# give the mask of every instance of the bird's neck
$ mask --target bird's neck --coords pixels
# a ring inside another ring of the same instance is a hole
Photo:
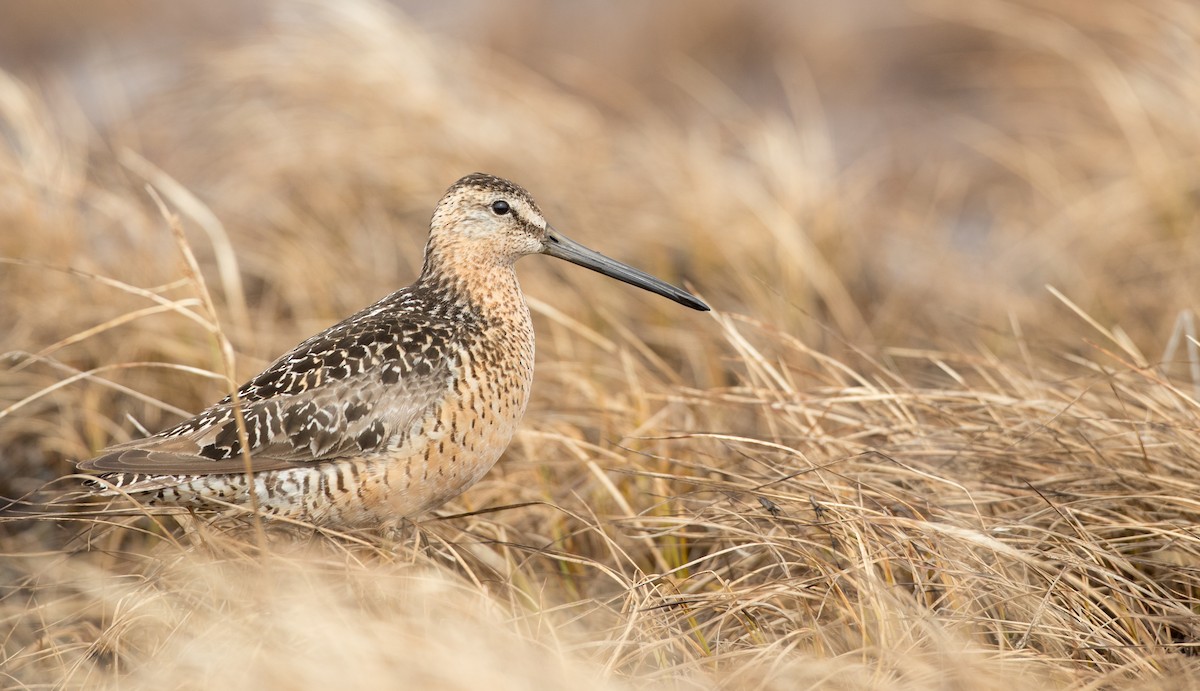
[[[473,312],[487,321],[515,319],[528,320],[528,311],[512,262],[499,261],[483,252],[477,252],[465,243],[453,247],[441,247],[431,246],[427,248],[423,270],[417,283],[449,300],[462,303]]]

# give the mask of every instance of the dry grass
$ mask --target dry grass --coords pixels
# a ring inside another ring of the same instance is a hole
[[[873,19],[809,15],[762,3],[732,14],[720,3],[666,3],[641,11],[608,52],[581,44],[575,60],[521,50],[558,31],[565,50],[586,32],[536,4],[481,18],[475,40],[446,40],[380,4],[282,2],[220,41],[195,42],[141,81],[108,66],[0,71],[0,353],[0,496],[72,489],[69,460],[167,423],[209,402],[227,386],[220,338],[233,344],[237,379],[309,334],[413,279],[432,203],[459,174],[482,169],[525,182],[556,225],[585,243],[693,287],[718,309],[706,317],[545,259],[521,264],[539,335],[538,377],[523,431],[485,481],[401,538],[272,532],[265,546],[244,532],[167,518],[0,517],[0,687],[385,688],[1190,688],[1200,684],[1200,349],[1191,315],[1199,293],[1200,13],[1187,2],[920,2],[918,15],[878,2]],[[178,215],[215,305],[215,324],[147,185]]]

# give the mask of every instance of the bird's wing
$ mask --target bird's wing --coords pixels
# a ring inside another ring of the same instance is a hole
[[[273,470],[379,450],[409,431],[421,414],[448,394],[452,375],[453,356],[446,349],[457,325],[372,319],[369,309],[300,344],[239,389],[239,403],[243,416],[253,471]],[[239,472],[246,470],[232,401],[228,397],[193,417],[152,437],[113,446],[95,458],[78,463],[81,470],[141,474],[197,475]]]

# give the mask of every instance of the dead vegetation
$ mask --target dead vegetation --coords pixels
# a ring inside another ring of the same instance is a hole
[[[638,20],[681,29],[635,54],[523,65],[519,44],[449,39],[381,4],[273,4],[238,34],[195,47],[134,91],[120,72],[87,68],[90,102],[67,71],[0,71],[0,496],[42,498],[75,488],[69,461],[210,403],[227,385],[219,338],[230,339],[239,381],[296,341],[413,279],[433,202],[461,173],[486,169],[528,185],[554,223],[592,247],[693,286],[717,311],[702,317],[548,260],[526,259],[520,269],[538,327],[538,377],[523,432],[484,482],[403,536],[248,533],[174,518],[31,517],[23,504],[0,515],[0,672],[4,687],[373,688],[1188,688],[1200,683],[1200,436],[1200,350],[1191,311],[1200,292],[1198,204],[1200,15],[1188,2],[932,3],[856,35],[855,52],[785,10],[767,4],[733,17],[718,4],[662,4]],[[208,290],[189,275],[155,197],[179,218]],[[752,48],[765,52],[769,69],[743,84],[723,69]],[[534,39],[556,18],[527,8],[511,18]]]

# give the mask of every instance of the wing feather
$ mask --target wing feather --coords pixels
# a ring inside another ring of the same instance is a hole
[[[422,312],[411,293],[401,291],[297,346],[239,389],[239,404],[243,412],[252,471],[275,470],[376,451],[398,442],[425,411],[446,396],[453,373],[454,357],[449,345],[463,325],[461,319],[436,321],[404,319],[405,314]],[[115,473],[197,475],[241,472],[246,470],[232,401],[228,397],[193,417],[151,437],[110,447],[98,456],[78,464],[81,470]],[[382,317],[389,309],[400,312],[389,319]]]

